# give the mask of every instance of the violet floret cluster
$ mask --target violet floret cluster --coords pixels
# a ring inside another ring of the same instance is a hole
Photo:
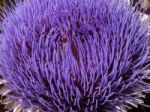
[[[1,36],[2,40],[2,50],[0,54],[2,65],[0,69],[2,77],[8,82],[5,86],[11,89],[13,95],[9,95],[10,98],[15,101],[21,101],[22,107],[30,107],[38,109],[42,111],[55,112],[121,112],[129,107],[128,103],[137,105],[136,99],[137,100],[142,96],[139,93],[145,92],[150,89],[150,85],[143,80],[148,77],[148,73],[146,72],[149,68],[150,55],[149,48],[149,30],[147,27],[147,22],[142,20],[142,15],[124,1],[118,0],[27,0],[23,2],[18,0],[16,5],[13,10],[9,11],[7,10],[1,26],[2,30]]]

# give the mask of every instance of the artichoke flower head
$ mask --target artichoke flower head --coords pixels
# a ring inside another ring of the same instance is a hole
[[[148,72],[150,59],[149,40],[149,29],[147,26],[148,22],[145,20],[141,21],[142,16],[135,8],[128,5],[128,3],[123,0],[24,0],[26,1],[16,0],[16,4],[11,11],[9,10],[5,10],[5,14],[1,26],[2,31],[1,35],[2,43],[0,55],[0,60],[2,64],[1,69],[0,67],[1,76],[4,82],[4,86],[9,91],[2,95],[6,96],[11,102],[15,102],[12,109],[18,109],[22,110],[29,109],[33,111],[50,112],[125,112],[133,106],[142,105],[144,94],[150,92],[150,86],[146,80],[150,77]]]

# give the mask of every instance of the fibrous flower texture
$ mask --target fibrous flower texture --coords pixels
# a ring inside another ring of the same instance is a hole
[[[2,50],[0,54],[2,64],[1,71],[1,76],[8,82],[4,85],[12,91],[8,96],[12,100],[18,102],[25,108],[31,107],[40,111],[57,112],[123,112],[131,107],[142,103],[143,92],[148,92],[150,85],[143,80],[148,77],[147,71],[149,67],[150,56],[149,49],[149,35],[146,21],[142,21],[142,15],[138,13],[135,9],[130,7],[125,1],[121,0],[27,0],[23,2],[17,0],[17,5],[11,10],[6,10],[4,19],[1,26],[2,30],[1,36],[2,40]]]

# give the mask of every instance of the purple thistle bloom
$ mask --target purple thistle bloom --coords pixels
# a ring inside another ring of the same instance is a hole
[[[127,3],[121,0],[42,0],[27,0],[23,2],[18,2],[16,7],[11,11],[7,11],[2,23],[2,32],[1,36],[2,40],[2,51],[0,55],[2,63],[1,72],[2,76],[7,82],[5,86],[11,89],[11,93],[8,97],[17,102],[20,102],[23,107],[31,107],[42,111],[55,112],[122,112],[122,111],[130,108],[130,105],[137,105],[143,100],[139,99],[144,95],[141,93],[150,91],[150,85],[143,80],[149,76],[146,71],[149,67],[150,56],[149,49],[149,40],[148,29],[145,21],[141,21],[142,17],[136,10],[127,5]]]

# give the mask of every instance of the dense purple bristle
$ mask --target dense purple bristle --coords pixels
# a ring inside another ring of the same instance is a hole
[[[41,111],[58,112],[118,112],[116,106],[120,106],[126,109],[126,101],[135,99],[139,96],[132,94],[139,91],[143,91],[150,88],[143,80],[148,75],[141,72],[148,69],[150,60],[149,53],[149,40],[148,29],[145,22],[141,20],[139,13],[129,6],[128,6],[126,2],[118,0],[40,0],[27,0],[18,4],[11,12],[6,11],[6,15],[2,25],[2,51],[1,55],[2,66],[1,70],[3,78],[7,80],[8,82],[6,86],[12,90],[16,97],[10,97],[14,100],[23,99],[22,105],[25,107],[32,107],[40,109]]]

